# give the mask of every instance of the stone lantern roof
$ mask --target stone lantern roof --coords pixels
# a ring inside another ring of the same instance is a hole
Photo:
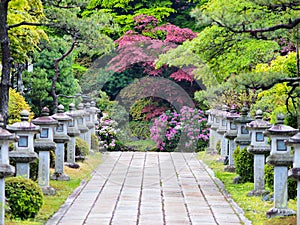
[[[37,119],[32,120],[33,123],[37,125],[49,125],[49,126],[53,125],[57,125],[58,123],[58,121],[52,117],[50,116],[49,115],[50,110],[46,107],[45,106],[42,110],[41,117],[35,118]]]
[[[284,115],[282,114],[278,114],[277,117],[277,123],[271,127],[271,128],[267,130],[266,134],[269,136],[281,135],[286,135],[290,136],[295,134],[299,131],[298,130],[290,126],[286,125],[284,125]]]
[[[236,111],[236,110],[235,106],[232,106],[229,112],[226,113],[226,119],[230,122],[234,122],[234,120],[236,120],[240,116]],[[228,128],[230,125],[228,122],[227,128],[227,131],[225,133],[225,138],[233,140],[233,139],[237,137],[237,130],[233,130],[229,129]]]
[[[71,121],[72,119],[71,117],[67,115],[64,111],[64,107],[63,105],[59,105],[58,108],[57,113],[51,116],[59,122],[67,121]]]
[[[231,107],[229,112],[227,112],[226,117],[227,120],[234,120],[238,118],[239,117],[241,116],[237,113],[235,106],[233,106]]]
[[[84,121],[84,117],[89,114],[84,110],[83,105],[81,102],[80,105],[79,103],[76,112],[77,110],[77,112],[83,119]],[[82,134],[83,133],[89,132],[87,131],[89,130],[85,124],[85,123],[81,124],[77,124],[78,128]]]
[[[72,118],[64,113],[64,107],[63,105],[59,105],[58,108],[58,112],[55,114],[51,116],[58,121],[60,123],[66,123],[72,120]],[[67,132],[65,133],[63,133],[55,132],[54,137],[54,141],[57,143],[64,143],[69,141],[70,139],[68,135],[67,136]],[[67,128],[67,124],[66,125],[66,130]]]
[[[11,125],[7,126],[7,129],[11,131],[19,131],[34,132],[38,133],[40,128],[40,127],[33,124],[32,122],[28,122],[29,117],[30,113],[26,110],[24,110],[20,112],[21,118],[21,122],[17,122]]]
[[[287,140],[286,144],[289,145],[293,145],[300,144],[300,132],[298,132],[298,133]]]
[[[260,109],[256,111],[256,113],[255,120],[254,120],[251,122],[247,124],[247,128],[250,130],[256,129],[263,130],[267,129],[271,127],[271,124],[268,122],[262,119],[262,113],[263,115],[262,109],[261,111]]]
[[[227,131],[227,126],[225,125],[223,125],[223,121],[224,119],[228,120],[227,119],[226,117],[229,110],[229,107],[225,105],[222,106],[222,111],[221,109],[218,113],[218,115],[220,118],[221,119],[220,124],[217,130],[217,134],[218,133],[222,135]]]
[[[256,132],[259,132],[264,133],[265,130],[271,127],[271,124],[268,122],[262,119],[262,114],[264,113],[260,109],[256,111],[256,113],[255,120],[254,120],[246,125],[246,128],[251,131],[253,132],[252,135],[252,139],[251,143],[248,147],[248,152],[252,153],[253,154],[265,154],[269,152],[270,152],[270,145],[266,143],[266,140],[264,136],[263,135],[263,140],[265,141],[257,142],[256,137]]]
[[[35,124],[38,125],[39,125],[42,127],[54,127],[58,125],[58,121],[53,118],[54,117],[49,116],[49,114],[50,110],[46,107],[45,106],[42,110],[41,117],[39,117],[31,121]],[[47,151],[54,150],[56,146],[54,142],[50,140],[43,140],[39,138],[35,140],[34,147],[36,151]]]
[[[81,112],[79,112],[79,111],[75,109],[75,104],[73,103],[72,102],[69,106],[69,111],[66,112],[67,115],[73,117],[81,117]]]
[[[0,113],[0,141],[17,141],[16,135],[9,132],[9,131],[3,128],[4,124],[4,119],[2,115]],[[3,161],[3,159],[5,163],[5,159],[2,158],[2,163],[0,163],[0,178],[2,178],[13,175],[15,172],[15,168],[11,166],[8,164],[4,164]],[[0,157],[2,153],[3,154],[4,154],[4,152],[0,153]],[[7,154],[7,159],[6,159],[8,162],[8,156]],[[8,151],[8,149],[5,150]],[[1,156],[4,157],[3,155]]]
[[[0,113],[0,140],[8,140],[15,141],[17,140],[17,136],[16,138],[15,134],[11,133],[7,130],[3,128],[4,124],[4,119],[2,115]]]
[[[76,111],[78,110],[75,110],[75,104],[71,103],[69,106],[69,111],[66,112],[67,115],[73,118],[74,119],[72,120],[77,120],[75,119],[82,116]],[[75,125],[75,122],[73,121],[73,126],[68,126],[67,134],[71,137],[75,137],[80,135],[80,132]]]
[[[252,120],[253,122],[253,118],[252,118],[248,116],[248,112],[249,112],[247,107],[243,107],[241,110],[240,116],[234,120],[234,123],[239,124],[246,124],[251,122]]]

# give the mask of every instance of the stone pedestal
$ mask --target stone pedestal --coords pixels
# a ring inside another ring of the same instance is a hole
[[[81,116],[77,118],[77,127],[80,132],[80,138],[86,141],[87,142],[88,142],[87,137],[87,133],[89,130],[86,125],[85,118],[86,114],[87,114],[85,110],[83,109],[83,105],[84,104],[80,103],[77,108],[77,113]]]
[[[225,134],[227,130],[227,118],[226,118],[228,111],[229,111],[227,106],[223,106],[222,109],[222,110],[219,115],[220,119],[219,128],[217,129],[217,133],[219,134],[221,139],[220,148],[221,148],[220,153],[221,159],[223,162],[225,158],[228,157],[228,139],[225,138]]]
[[[96,128],[99,124],[98,116],[97,115],[101,113],[100,108],[99,110],[96,106],[96,103],[93,101],[91,101],[91,107],[90,107],[93,120],[92,118],[92,120],[94,123],[94,128],[92,128],[92,133],[96,134]]]
[[[87,133],[86,134],[86,140],[88,144],[90,150],[91,152],[91,139],[92,131],[95,130],[95,124],[93,118],[94,120],[94,117],[92,113],[92,111],[90,107],[90,103],[86,102],[88,103],[85,103],[85,109],[86,113],[85,120],[86,126],[88,129]]]
[[[213,144],[215,136],[214,134],[214,130],[211,129],[211,126],[213,122],[213,109],[209,109],[211,110],[207,110],[206,113],[208,116],[207,124],[206,124],[209,129],[209,140],[208,147],[206,149],[206,153],[208,153],[212,154],[213,152]]]
[[[69,124],[67,133],[70,138],[70,140],[67,145],[67,163],[72,167],[80,168],[79,167],[79,163],[78,165],[75,161],[75,151],[76,141],[76,137],[79,137],[80,133],[80,132],[77,128],[78,124],[77,126],[78,118],[82,117],[81,116],[81,115],[76,109],[75,111],[75,106],[73,103],[69,105],[69,111],[66,112],[66,114],[72,118],[72,120]]]
[[[237,114],[235,108],[236,107],[232,107],[229,113],[228,112],[226,117],[227,121],[227,127],[226,131],[224,135],[227,140],[228,140],[228,165],[229,166],[225,167],[224,171],[229,172],[233,172],[235,171],[233,154],[236,147],[234,140],[237,136],[237,128],[235,123],[234,122],[239,116],[238,112]]]
[[[271,124],[266,121],[265,122],[262,118],[262,112],[261,110],[257,110],[255,120],[247,124],[247,128],[250,132],[251,140],[250,146],[247,148],[248,152],[254,155],[254,189],[248,193],[248,196],[259,196],[264,195],[269,192],[265,190],[264,170],[265,160],[265,154],[269,153],[270,151],[270,146],[269,146],[267,137],[265,137],[264,132],[267,129],[271,127]]]
[[[51,177],[51,179],[56,180],[67,181],[70,179],[69,176],[64,173],[64,144],[70,141],[70,137],[67,134],[68,125],[71,120],[72,122],[72,118],[65,114],[64,111],[64,106],[59,104],[58,109],[58,113],[57,113],[51,116],[58,121],[59,125],[55,130],[54,135],[54,142],[56,143],[55,156],[55,171]]]
[[[8,155],[9,148],[9,144],[14,141],[18,141],[15,135],[9,132],[3,128],[4,124],[4,121],[2,116],[0,113],[0,225],[4,225],[5,213],[5,182],[4,178],[13,175],[15,172],[15,168],[9,165],[9,153]]]
[[[35,125],[28,121],[29,117],[29,113],[27,110],[23,110],[20,114],[21,114],[21,121],[13,124],[7,127],[8,130],[15,133],[19,137],[18,142],[14,146],[16,150],[9,153],[9,157],[16,162],[16,176],[22,176],[29,179],[30,174],[29,173],[29,163],[37,159],[38,155],[34,151],[34,135],[39,132],[40,127]]]
[[[45,195],[54,195],[56,192],[54,188],[50,186],[49,182],[50,180],[50,151],[55,149],[57,145],[53,142],[54,134],[54,130],[58,125],[58,121],[49,116],[49,109],[45,107],[42,110],[42,116],[37,118],[33,120],[33,123],[40,126],[40,134],[38,134],[36,139],[34,148],[39,154],[39,160],[38,179],[38,183],[42,190]]]
[[[294,148],[294,160],[293,167],[289,172],[289,176],[294,179],[297,180],[297,224],[299,224],[300,222],[300,132],[297,133],[297,134],[292,137],[287,141],[287,145],[295,147]]]
[[[289,126],[283,125],[284,116],[281,114],[277,116],[277,123],[265,132],[271,139],[271,150],[270,155],[267,159],[267,163],[274,166],[274,207],[267,212],[266,214],[268,218],[278,216],[286,216],[293,215],[296,213],[287,207],[287,200],[288,192],[287,190],[288,166],[292,165],[293,161],[293,157],[290,153],[290,149],[285,143],[287,139],[297,133],[297,130]]]

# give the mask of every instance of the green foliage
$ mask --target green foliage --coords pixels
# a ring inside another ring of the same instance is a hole
[[[269,189],[273,190],[274,188],[274,167],[268,164],[265,164],[264,171],[264,175],[266,183],[266,185]],[[294,180],[290,178],[288,178],[288,198],[291,199],[295,199],[297,196],[297,181]]]
[[[83,158],[89,155],[89,150],[88,143],[84,140],[78,137],[76,137],[75,154],[76,157],[79,158]]]
[[[97,99],[97,107],[103,112],[104,112],[108,113],[110,108],[111,108],[114,103],[114,101],[111,101],[109,97],[106,93],[107,92],[101,91],[99,91],[99,97]]]
[[[67,51],[68,47],[68,43],[62,38],[56,37],[50,37],[50,42],[44,42],[39,46],[43,49],[39,52],[35,52],[33,60],[34,60],[34,71],[30,73],[26,73],[23,77],[24,84],[27,90],[25,93],[25,98],[30,104],[32,108],[36,115],[39,115],[40,110],[45,106],[46,106],[53,110],[52,100],[50,93],[51,89],[52,81],[55,71],[54,59],[58,58]],[[78,82],[75,78],[72,68],[74,61],[72,57],[68,57],[60,62],[59,65],[60,75],[59,73],[58,81],[56,87],[56,94],[60,95],[73,96],[77,92],[79,92],[80,88]],[[59,97],[59,103],[64,105],[67,110],[68,106],[73,100],[69,98]]]
[[[149,139],[150,137],[150,130],[151,126],[150,122],[146,121],[131,121],[130,123],[129,121],[129,126],[131,134],[131,136],[136,137],[139,139]]]
[[[248,182],[253,182],[254,178],[254,170],[253,166],[254,162],[254,156],[247,151],[247,148],[240,149],[240,146],[236,146],[238,147],[234,150],[234,160],[235,164],[236,172],[240,177],[240,181],[243,183]]]
[[[15,90],[14,89],[10,89],[9,94],[8,115],[9,113],[8,123],[11,124],[15,123],[16,122],[20,122],[21,120],[20,116],[20,112],[25,109],[32,113],[30,115],[29,119],[31,120],[34,116],[34,115],[31,111],[31,107],[29,105],[25,100],[23,96]]]
[[[218,140],[216,144],[216,149],[219,155],[221,152],[221,140]]]
[[[96,150],[98,151],[99,149],[99,141],[97,136],[93,133],[91,135],[91,149]]]
[[[113,16],[115,22],[120,25],[120,30],[119,34],[124,33],[134,27],[134,17],[142,14],[156,17],[160,23],[165,18],[175,11],[172,7],[172,2],[168,0],[162,0],[164,1],[156,0],[152,1],[136,0],[115,0],[105,1],[93,0],[88,3],[87,9],[84,13],[84,15],[89,15],[95,13],[95,9],[99,9],[99,13],[108,13]],[[114,35],[118,35],[118,33],[114,33]]]
[[[149,98],[145,98],[147,99],[141,99],[136,101],[130,108],[130,115],[132,120],[137,121],[145,120],[146,115],[147,114],[143,113],[143,109],[147,106],[153,104],[153,100],[152,102],[150,98]]]
[[[41,189],[38,184],[31,180],[21,177],[13,177],[5,180],[6,185],[5,186],[5,195],[7,199],[9,207],[10,207],[11,211],[9,212],[13,218],[18,218],[23,219],[34,218],[39,211],[43,204],[43,194]]]
[[[16,62],[24,63],[30,61],[30,55],[34,50],[38,49],[39,42],[43,39],[48,39],[46,34],[41,27],[33,26],[20,26],[13,28],[9,29],[9,35],[11,47],[11,52],[12,56]],[[9,1],[7,22],[9,26],[10,25],[18,24],[25,21],[29,23],[39,23],[44,19],[45,15],[44,16],[42,1],[38,0],[22,0],[24,1],[17,0]]]
[[[288,87],[286,83],[281,83],[274,86],[268,90],[260,92],[258,95],[257,100],[252,109],[253,112],[257,110],[257,109],[261,109],[264,113],[264,117],[272,119],[269,121],[274,124],[276,122],[276,118],[279,113],[288,114],[288,109],[289,109],[292,115],[296,115],[297,109],[293,103],[291,99],[287,101],[288,97],[288,94],[292,87]]]

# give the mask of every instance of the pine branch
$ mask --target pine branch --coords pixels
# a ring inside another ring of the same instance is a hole
[[[254,36],[257,36],[258,33],[262,33],[274,31],[281,29],[292,29],[298,25],[299,23],[300,25],[300,17],[299,17],[294,20],[289,20],[289,22],[284,24],[278,24],[270,27],[258,29],[246,29],[244,28],[240,30],[237,30],[220,22],[221,21],[213,21],[218,24],[221,28],[222,27],[226,28],[232,32],[237,33],[249,33]]]
[[[56,25],[54,24],[49,24],[39,23],[35,23],[23,21],[24,22],[21,22],[17,24],[13,24],[8,26],[8,30],[9,29],[25,25],[30,26],[48,26],[53,27]]]

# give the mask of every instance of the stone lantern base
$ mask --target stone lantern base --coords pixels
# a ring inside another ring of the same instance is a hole
[[[272,208],[266,212],[267,219],[268,218],[279,217],[287,216],[291,216],[296,215],[295,211],[294,211],[290,209],[282,209],[276,208]]]
[[[247,195],[248,197],[257,196],[264,196],[270,193],[268,190],[254,190],[250,191]]]
[[[52,173],[51,179],[54,180],[65,181],[69,181],[70,179],[71,178],[67,175],[63,173],[54,173],[53,175]]]
[[[52,187],[51,186],[47,186],[45,187],[41,186],[42,191],[44,195],[55,195],[56,194],[56,190]]]

